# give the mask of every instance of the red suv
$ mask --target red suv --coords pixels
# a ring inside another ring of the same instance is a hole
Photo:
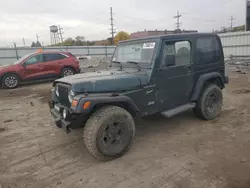
[[[6,88],[16,88],[19,84],[21,82],[48,79],[54,78],[63,77],[75,74],[80,72],[79,63],[78,59],[70,53],[66,52],[47,52],[45,51],[40,53],[35,53],[29,54],[23,57],[12,64],[3,66],[0,66],[0,81],[2,86]]]

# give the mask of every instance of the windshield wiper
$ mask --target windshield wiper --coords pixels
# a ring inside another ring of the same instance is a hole
[[[120,70],[122,70],[123,69],[122,64],[122,62],[118,61],[112,61],[112,63],[115,63],[120,64]],[[111,64],[111,66],[112,66],[112,65]]]
[[[116,63],[121,64],[121,62],[119,61],[112,61],[112,63]]]
[[[139,72],[141,70],[140,66],[140,62],[132,61],[126,61],[126,63],[129,63],[137,65]]]
[[[126,63],[129,63],[138,65],[139,63],[140,62],[130,61],[126,61]]]

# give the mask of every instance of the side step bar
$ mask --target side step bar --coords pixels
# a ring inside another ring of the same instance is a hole
[[[166,116],[164,117],[170,118],[178,114],[189,110],[195,108],[196,104],[194,103],[189,103],[184,105],[183,105],[173,109],[161,112],[161,115]]]

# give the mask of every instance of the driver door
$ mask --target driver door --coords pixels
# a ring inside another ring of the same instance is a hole
[[[43,77],[44,73],[43,57],[42,54],[38,54],[31,57],[27,60],[26,59],[25,65],[23,69],[23,73],[25,81],[26,80],[34,80],[41,79]]]
[[[158,99],[160,100],[161,110],[169,110],[188,103],[190,99],[193,86],[194,82],[193,67],[191,55],[191,42],[187,40],[183,40],[181,41],[164,41],[161,54],[162,54],[160,63],[160,67],[156,73],[156,80],[158,87]]]

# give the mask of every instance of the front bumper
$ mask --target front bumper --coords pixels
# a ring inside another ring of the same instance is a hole
[[[80,73],[81,73],[81,68],[78,68],[76,72],[77,74]]]
[[[67,119],[68,120],[63,119],[62,114],[63,111],[65,107],[61,105],[58,105],[59,109],[56,109],[54,103],[55,102],[49,102],[49,104],[50,112],[53,118],[54,118],[55,124],[58,128],[62,128],[66,133],[69,133],[71,130],[72,129],[80,128],[82,126],[85,119],[83,116],[75,114],[71,114]]]

